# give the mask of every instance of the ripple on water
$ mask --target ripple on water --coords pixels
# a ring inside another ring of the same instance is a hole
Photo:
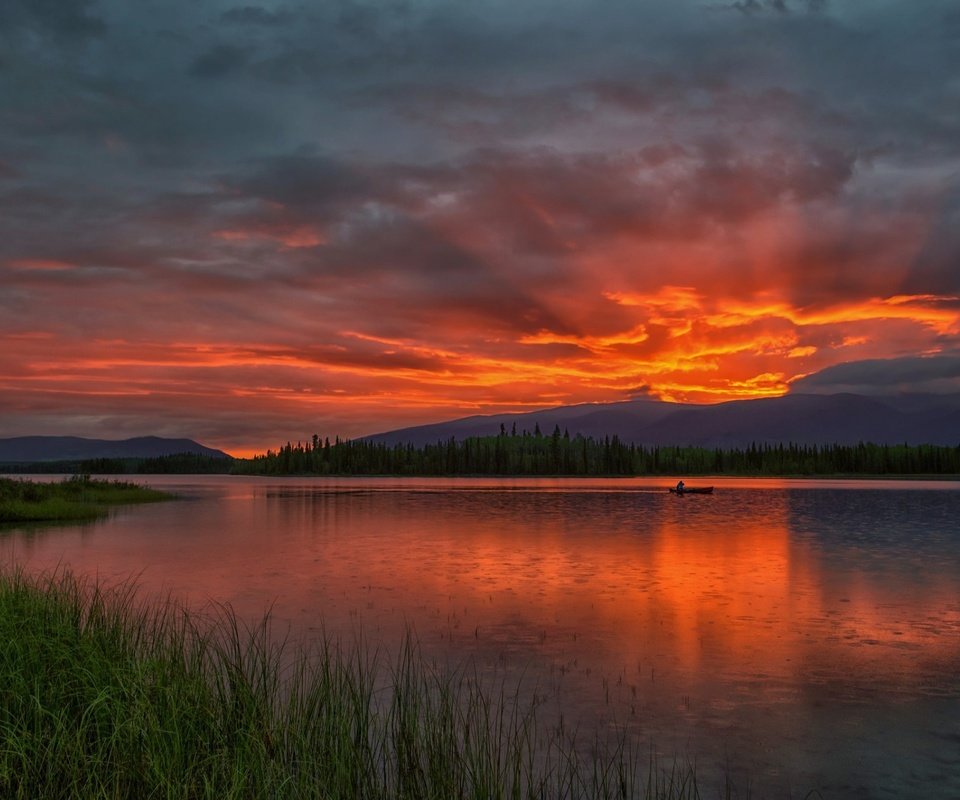
[[[192,502],[171,503],[86,526],[3,536],[6,555],[36,570],[64,563],[80,571],[121,578],[138,573],[148,589],[169,589],[201,602],[207,597],[227,601],[251,617],[272,606],[274,619],[308,639],[323,631],[347,635],[359,624],[391,646],[413,625],[428,656],[453,665],[468,659],[484,674],[516,680],[547,697],[543,712],[628,730],[667,754],[690,753],[708,774],[727,765],[750,775],[756,796],[800,795],[818,786],[825,797],[959,797],[960,698],[960,491],[902,487],[779,482],[716,482],[716,493],[702,502],[672,502],[651,482],[498,482],[252,481],[202,479],[179,486]]]

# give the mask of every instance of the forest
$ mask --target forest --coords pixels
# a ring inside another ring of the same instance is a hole
[[[177,474],[453,476],[681,476],[706,475],[761,476],[925,476],[960,476],[960,446],[855,444],[809,445],[757,443],[744,448],[710,448],[687,446],[644,446],[621,441],[617,436],[596,438],[568,434],[557,427],[547,436],[537,427],[533,432],[501,429],[499,435],[448,440],[421,446],[323,438],[315,434],[310,440],[287,444],[248,459],[233,459],[183,453],[155,458],[112,458],[44,463],[42,471],[50,473],[109,474]],[[37,472],[37,463],[0,465],[3,472]]]
[[[363,440],[322,440],[317,435],[307,442],[289,443],[275,451],[233,463],[232,472],[244,474],[290,475],[409,475],[414,476],[497,475],[540,476],[745,475],[960,475],[960,447],[859,444],[838,445],[754,444],[746,448],[650,447],[623,442],[616,436],[599,439],[571,434],[556,427],[550,435],[501,429],[500,435],[449,440],[419,447],[401,444],[391,446]]]

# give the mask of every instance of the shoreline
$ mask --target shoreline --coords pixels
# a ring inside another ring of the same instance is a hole
[[[202,615],[169,600],[142,602],[135,584],[106,585],[62,571],[32,576],[18,569],[0,572],[0,634],[12,641],[0,672],[5,688],[6,712],[0,720],[0,794],[13,797],[151,796],[320,798],[393,797],[496,797],[685,800],[700,796],[693,762],[664,757],[622,733],[557,729],[538,720],[536,700],[528,702],[507,687],[484,683],[466,667],[449,671],[428,664],[410,635],[394,656],[321,638],[311,650],[294,652],[292,660],[271,634],[269,617],[248,624],[224,605]]]
[[[12,523],[71,522],[93,520],[107,515],[114,506],[160,502],[174,498],[173,494],[130,482],[115,480],[91,479],[89,475],[75,475],[60,481],[36,482],[24,477],[0,477],[0,524]]]

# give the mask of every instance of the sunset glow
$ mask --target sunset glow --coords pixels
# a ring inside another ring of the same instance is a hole
[[[599,19],[584,2],[553,9],[480,5],[471,13],[433,2],[404,9],[358,4],[353,17],[323,3],[301,9],[175,3],[177,13],[135,12],[107,0],[45,15],[15,1],[0,80],[6,98],[0,128],[0,437],[42,433],[118,437],[148,434],[190,436],[241,455],[314,434],[352,436],[460,416],[639,398],[708,403],[805,391],[845,391],[844,375],[818,376],[826,368],[888,358],[889,391],[960,391],[960,378],[937,367],[960,354],[960,130],[946,111],[956,105],[949,3],[940,22],[846,3],[623,4]],[[931,384],[901,382],[902,359],[926,358]]]

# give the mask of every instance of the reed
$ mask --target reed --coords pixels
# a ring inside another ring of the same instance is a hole
[[[132,483],[92,479],[86,475],[72,477],[59,482],[43,483],[5,478],[0,478],[0,522],[61,521],[89,520],[105,515],[111,505],[154,502],[172,498],[171,494]]]
[[[673,764],[665,769],[625,738],[579,742],[563,731],[538,723],[535,706],[504,686],[490,686],[466,668],[445,672],[426,664],[412,638],[392,658],[361,644],[344,647],[324,637],[313,652],[297,652],[271,634],[269,617],[250,627],[227,607],[205,614],[190,612],[170,600],[144,604],[130,583],[109,588],[63,571],[35,578],[14,571],[0,575],[0,640],[5,643],[0,662],[0,796],[7,798],[388,798],[564,799],[601,798],[693,799],[701,797],[692,766]]]

